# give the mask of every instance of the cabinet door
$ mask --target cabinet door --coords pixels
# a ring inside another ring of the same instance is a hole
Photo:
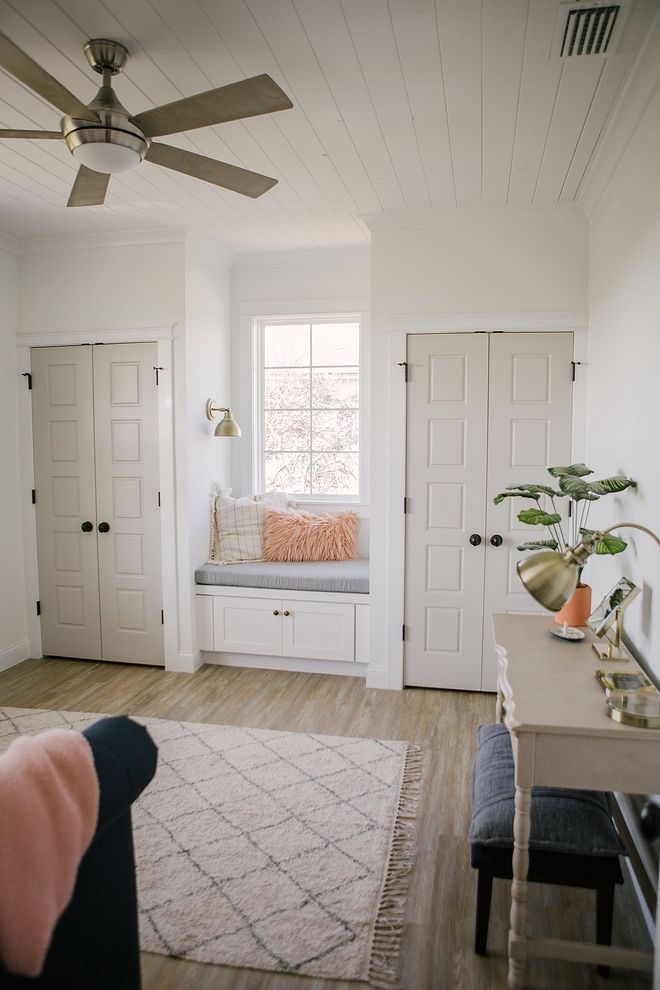
[[[94,461],[94,434],[91,347],[59,347],[34,348],[31,353],[35,486],[42,645],[43,654],[97,660],[101,658]]]
[[[525,552],[516,550],[524,542],[547,538],[545,527],[530,527],[516,519],[520,510],[537,506],[534,501],[508,498],[495,507],[493,497],[508,486],[523,483],[552,485],[553,480],[547,473],[548,466],[570,463],[571,450],[573,333],[505,333],[492,335],[490,343],[488,458],[484,632],[482,690],[495,691],[497,678],[497,661],[491,625],[492,612],[538,612],[542,610],[525,590],[517,574],[515,565]],[[567,499],[556,500],[557,512],[567,512]],[[490,541],[493,536],[501,536],[502,543],[495,547]],[[553,510],[547,501],[542,507]]]
[[[153,343],[105,345],[93,348],[97,521],[110,527],[106,532],[99,531],[98,540],[103,660],[163,664],[162,588],[159,501],[158,399],[153,368],[157,363],[157,345]]]
[[[355,657],[355,627],[354,606],[338,603],[284,600],[282,604],[282,656],[320,659],[353,661]]]
[[[481,670],[484,553],[488,367],[488,337],[485,333],[411,335],[408,340],[407,435],[407,483],[405,610],[405,684],[416,686],[480,690]],[[475,547],[468,540],[473,533],[481,540]]]
[[[263,655],[278,656],[282,655],[282,603],[277,600],[258,599],[219,596],[213,598],[213,647],[214,651],[247,653]]]

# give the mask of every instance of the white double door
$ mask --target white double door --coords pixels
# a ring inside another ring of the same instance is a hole
[[[159,509],[158,402],[154,368],[157,363],[156,343],[34,348],[31,353],[36,515],[42,642],[43,655],[152,664],[164,664],[162,610],[161,547]]]
[[[522,553],[515,548],[524,541],[547,536],[541,528],[533,529],[517,521],[518,511],[536,503],[510,498],[495,506],[492,498],[509,485],[520,483],[548,483],[547,466],[569,463],[571,450],[573,334],[569,333],[441,333],[408,336],[405,606],[405,684],[413,686],[492,691],[496,690],[497,664],[491,632],[491,613],[540,611],[517,577],[515,566]]]

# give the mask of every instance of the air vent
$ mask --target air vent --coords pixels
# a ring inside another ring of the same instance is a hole
[[[610,55],[614,52],[624,17],[623,3],[595,3],[572,3],[560,5],[558,19],[553,47],[553,55],[563,58],[569,58]]]

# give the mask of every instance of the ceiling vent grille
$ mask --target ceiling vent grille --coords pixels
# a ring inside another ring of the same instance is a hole
[[[572,3],[561,5],[559,19],[555,36],[554,53],[560,57],[565,58],[606,55],[613,53],[623,20],[622,3]]]

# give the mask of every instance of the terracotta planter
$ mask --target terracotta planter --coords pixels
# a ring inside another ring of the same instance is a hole
[[[572,595],[565,604],[560,611],[555,614],[554,621],[561,626],[565,622],[571,627],[578,627],[586,625],[587,619],[591,612],[591,594],[592,588],[588,585],[578,585]]]

